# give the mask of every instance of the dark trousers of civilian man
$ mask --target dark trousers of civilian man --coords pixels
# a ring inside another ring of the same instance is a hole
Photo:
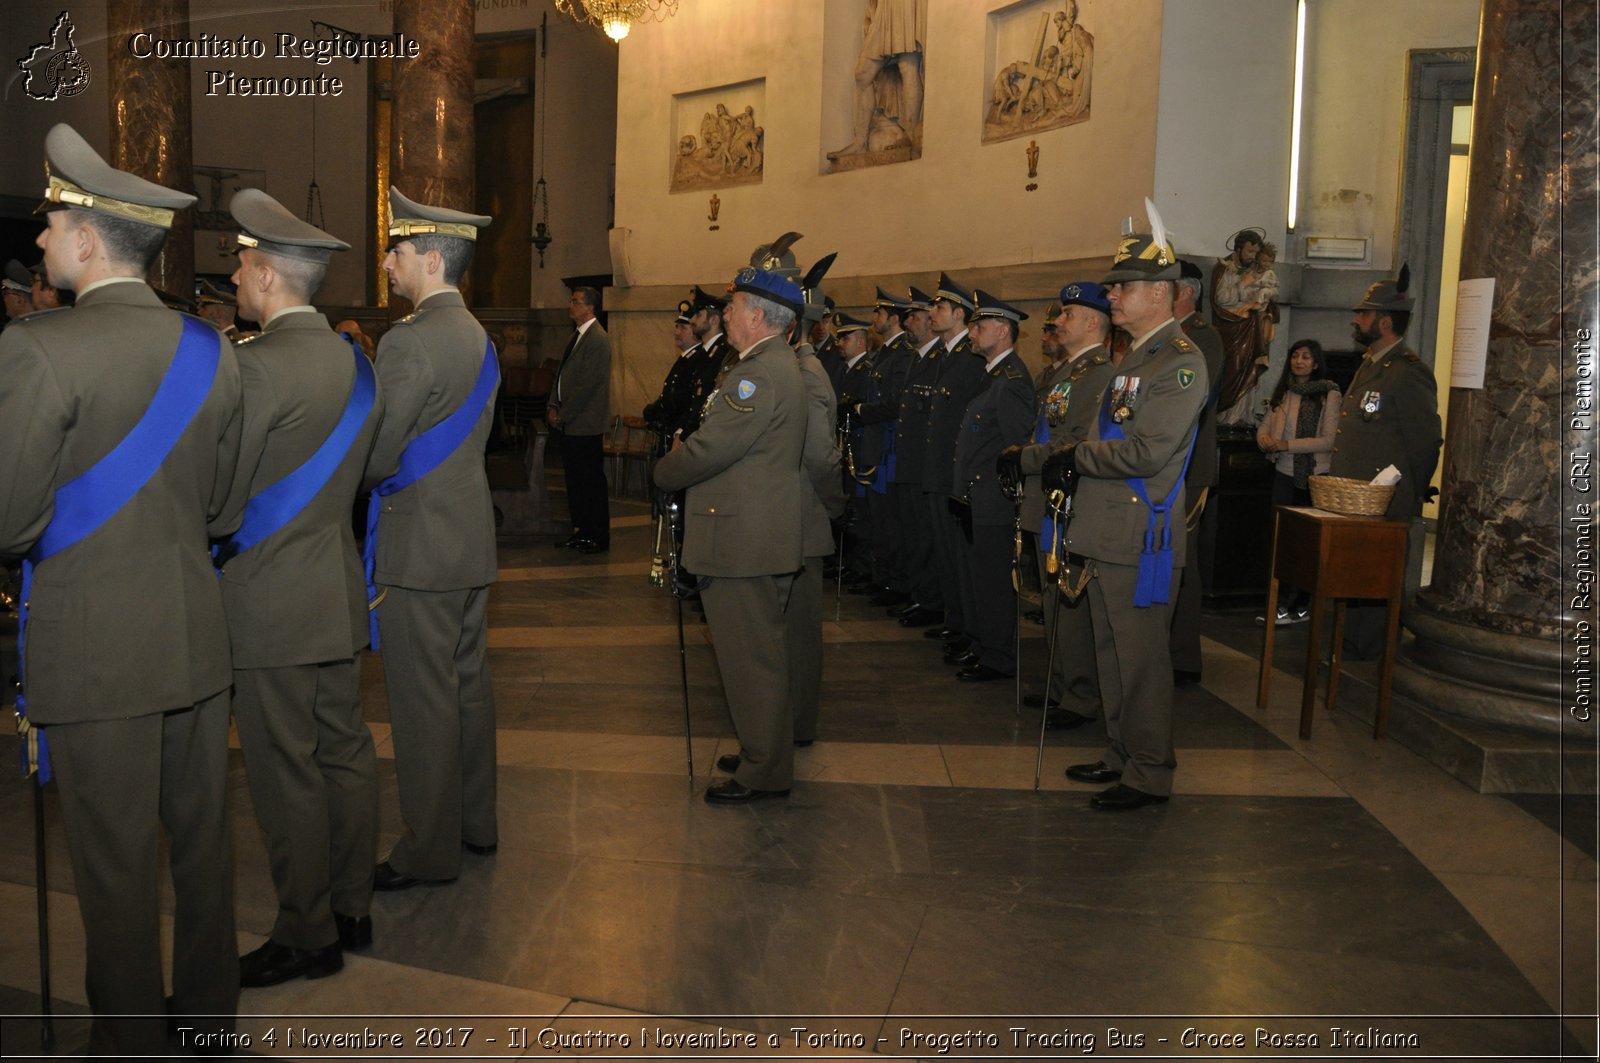
[[[562,454],[569,507],[575,534],[582,535],[602,547],[609,547],[609,490],[604,468],[603,435],[562,435]]]

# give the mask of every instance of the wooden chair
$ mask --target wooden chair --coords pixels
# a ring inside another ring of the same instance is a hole
[[[603,451],[612,460],[611,485],[614,496],[623,497],[628,494],[634,468],[641,471],[641,491],[647,494],[649,465],[655,449],[656,433],[641,416],[618,416],[614,421],[612,433],[603,445]]]

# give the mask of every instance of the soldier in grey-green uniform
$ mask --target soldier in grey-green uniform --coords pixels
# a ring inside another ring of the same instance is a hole
[[[1175,683],[1194,683],[1201,679],[1200,614],[1204,590],[1201,559],[1202,527],[1210,491],[1218,482],[1219,469],[1216,430],[1216,392],[1226,355],[1220,333],[1199,313],[1203,294],[1203,274],[1197,265],[1182,259],[1174,313],[1186,336],[1201,350],[1213,389],[1199,420],[1199,430],[1185,483],[1189,509],[1185,517],[1188,563],[1184,566],[1180,590],[1173,606],[1172,649]]]
[[[378,803],[373,740],[361,713],[359,653],[369,642],[364,573],[348,521],[383,410],[366,355],[335,333],[310,303],[334,253],[350,245],[297,218],[261,190],[245,189],[234,196],[228,209],[239,224],[237,286],[239,304],[264,331],[238,344],[244,415],[239,474],[234,487],[253,498],[300,470],[324,445],[335,444],[328,468],[304,489],[291,519],[274,530],[253,527],[256,514],[250,509],[241,535],[223,547],[222,586],[234,663],[234,709],[255,810],[266,838],[270,867],[278,897],[278,914],[268,942],[241,958],[241,985],[268,986],[301,976],[320,977],[342,969],[344,948],[360,949],[372,943],[370,906],[376,850]]]
[[[199,1033],[231,1032],[239,988],[227,795],[230,659],[221,595],[207,539],[233,530],[239,513],[227,503],[239,445],[239,373],[231,346],[209,323],[173,313],[144,281],[178,212],[196,199],[112,168],[70,127],[58,124],[47,134],[47,227],[39,238],[51,284],[77,292],[77,305],[12,321],[0,343],[0,560],[34,557],[23,663],[27,716],[48,738],[85,936],[87,999],[95,1014],[89,1053],[166,1057],[159,855],[164,827],[174,890],[171,1008]],[[168,445],[139,447],[150,475],[101,520],[81,523],[62,513],[57,494],[92,469],[114,468],[134,427],[151,428],[145,413],[174,370],[187,381],[210,380],[174,418],[183,428]],[[66,520],[84,534],[44,556]]]
[[[1088,439],[1053,456],[1042,473],[1049,484],[1052,463],[1079,476],[1067,538],[1073,575],[1085,572],[1108,745],[1100,762],[1071,766],[1066,775],[1076,781],[1117,784],[1090,799],[1095,810],[1126,810],[1168,799],[1176,760],[1172,742],[1173,681],[1169,649],[1170,601],[1175,594],[1185,549],[1183,476],[1209,389],[1203,357],[1173,319],[1174,282],[1179,277],[1178,259],[1156,223],[1156,233],[1124,237],[1105,280],[1113,321],[1133,338],[1102,399]]]
[[[464,408],[482,381],[490,379],[490,391],[467,435],[436,467],[411,485],[381,497],[375,545],[376,610],[392,724],[401,813],[406,827],[389,855],[376,869],[375,889],[392,890],[456,879],[463,849],[485,855],[497,849],[495,715],[487,659],[486,605],[496,573],[495,522],[482,458],[494,415],[493,391],[498,381],[483,329],[468,310],[456,285],[470,263],[477,233],[491,218],[417,203],[391,188],[390,245],[383,264],[393,291],[413,302],[415,312],[395,323],[380,339],[375,363],[385,402],[385,415],[368,464],[369,482],[391,476],[412,441]]]
[[[1374,283],[1352,313],[1353,339],[1366,350],[1343,399],[1330,466],[1330,475],[1368,481],[1390,464],[1402,474],[1384,516],[1409,523],[1405,593],[1410,598],[1419,585],[1424,536],[1421,512],[1443,443],[1436,384],[1432,369],[1402,342],[1415,304],[1409,293],[1409,269],[1403,265],[1396,280]],[[1347,611],[1346,646],[1359,659],[1380,657],[1386,632],[1383,606],[1360,606]]]
[[[792,331],[799,341],[795,348],[806,392],[807,425],[803,463],[807,490],[802,492],[804,565],[796,579],[784,620],[790,669],[789,694],[795,746],[810,746],[817,736],[823,663],[822,622],[823,569],[834,548],[831,520],[843,515],[846,499],[843,481],[842,454],[837,440],[835,395],[826,370],[804,337],[813,322],[826,313],[826,297],[819,284],[835,255],[831,254],[810,269],[801,283],[806,308]]]
[[[1065,530],[1046,511],[1045,491],[1039,473],[1049,454],[1087,439],[1113,371],[1108,344],[1111,329],[1110,307],[1104,286],[1092,281],[1076,281],[1063,286],[1059,293],[1061,309],[1055,320],[1056,340],[1064,355],[1049,390],[1041,388],[1042,399],[1033,441],[1017,455],[1024,482],[1024,526],[1038,534],[1038,559],[1043,590],[1042,605],[1048,636],[1055,648],[1046,691],[1025,699],[1025,703],[1046,709],[1052,726],[1070,729],[1102,715],[1089,604],[1085,598],[1061,594],[1051,568],[1051,554],[1063,566],[1067,560]]]
[[[955,673],[960,681],[985,682],[1015,675],[1016,599],[1011,576],[1018,516],[1015,503],[1003,493],[997,473],[997,459],[1005,448],[1023,443],[1031,432],[1033,413],[1033,381],[1014,345],[1026,314],[982,290],[976,290],[970,329],[974,350],[983,361],[984,386],[966,406],[953,455],[955,489],[969,508],[972,536],[957,555],[958,573],[975,608],[971,629],[978,660]]]
[[[808,420],[807,391],[798,360],[784,338],[804,305],[800,285],[775,273],[749,266],[738,273],[723,320],[737,358],[710,400],[698,431],[659,460],[653,473],[658,487],[668,491],[686,490],[686,524],[682,555],[683,566],[707,579],[701,594],[740,751],[734,777],[707,789],[705,799],[712,804],[742,803],[789,794],[793,781],[795,723],[787,696],[790,674],[784,615],[805,556],[804,499],[811,490],[803,466]]]

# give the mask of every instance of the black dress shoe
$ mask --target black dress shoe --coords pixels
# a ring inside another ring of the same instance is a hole
[[[334,920],[338,932],[340,944],[345,951],[359,951],[370,946],[373,941],[373,924],[370,916],[351,916],[333,912]]]
[[[1191,670],[1173,669],[1173,675],[1174,685],[1180,687],[1200,683],[1203,674],[1198,670]]]
[[[909,613],[921,608],[920,604],[912,600],[903,604],[892,606],[885,610],[886,615],[897,619]]]
[[[965,653],[971,648],[971,640],[965,636],[961,635],[946,642],[943,652],[944,660],[949,661]]]
[[[1134,809],[1150,804],[1168,802],[1168,796],[1147,793],[1120,783],[1090,798],[1090,807],[1097,810],[1117,811]]]
[[[1043,694],[1026,694],[1023,699],[1023,706],[1031,708],[1045,708],[1052,710],[1059,708],[1060,703],[1058,699],[1050,698],[1047,702]]]
[[[575,548],[582,543],[589,540],[581,533],[576,531],[567,538],[555,544],[558,548]]]
[[[909,628],[922,627],[941,623],[943,619],[943,611],[920,606],[900,615],[899,621],[901,625]]]
[[[343,951],[338,941],[317,949],[299,949],[279,944],[269,939],[264,945],[240,958],[240,987],[247,988],[272,986],[300,977],[311,979],[326,977],[336,973],[343,968]]]
[[[922,632],[925,639],[946,641],[959,636],[959,632],[947,627],[942,626],[929,630]]]
[[[716,766],[718,770],[730,775],[736,773],[741,763],[741,758],[739,754],[726,754],[719,757],[716,762]]]
[[[787,797],[791,790],[763,790],[748,788],[732,778],[707,789],[704,796],[706,801],[711,804],[743,804],[769,798]]]
[[[1091,764],[1081,764],[1068,767],[1065,771],[1066,777],[1075,781],[1096,784],[1119,781],[1122,774],[1120,770],[1110,768],[1102,761]]]
[[[420,885],[441,885],[453,882],[455,878],[434,880],[415,877],[398,871],[386,860],[376,866],[374,878],[374,890],[384,892],[405,890]]]
[[[1048,711],[1046,721],[1046,727],[1055,730],[1063,730],[1075,728],[1091,722],[1092,718],[1058,706]]]
[[[1001,679],[1009,679],[1014,677],[989,666],[980,664],[974,664],[957,672],[955,677],[959,680],[969,682],[986,682]]]
[[[494,842],[483,844],[474,843],[463,840],[462,846],[465,851],[475,855],[484,856],[494,855],[498,849],[498,843]]]
[[[960,668],[965,669],[978,665],[980,661],[980,656],[976,651],[968,650],[956,655],[945,658],[947,663]]]
[[[604,553],[609,550],[609,545],[591,541],[587,541],[577,545],[575,549],[582,555],[594,555]]]

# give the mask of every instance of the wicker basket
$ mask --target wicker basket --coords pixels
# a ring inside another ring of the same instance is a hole
[[[1354,479],[1324,475],[1312,475],[1308,481],[1313,505],[1319,509],[1342,514],[1365,516],[1381,516],[1385,514],[1395,490],[1395,485],[1377,485]]]

